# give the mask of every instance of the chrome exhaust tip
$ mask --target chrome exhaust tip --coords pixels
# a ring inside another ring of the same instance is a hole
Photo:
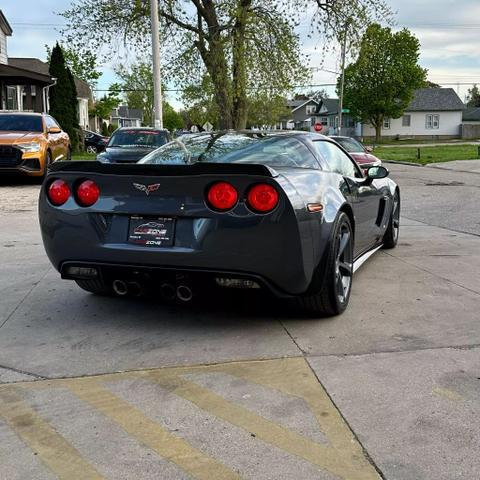
[[[122,280],[113,280],[112,287],[113,289],[116,294],[120,296],[124,296],[128,294],[128,287],[126,283]]]
[[[176,296],[176,291],[174,286],[170,284],[166,283],[165,283],[161,285],[160,290],[162,297],[167,300],[174,300]]]
[[[177,298],[183,302],[187,302],[191,301],[193,297],[193,293],[190,287],[189,287],[185,285],[179,285],[176,290],[176,292]]]

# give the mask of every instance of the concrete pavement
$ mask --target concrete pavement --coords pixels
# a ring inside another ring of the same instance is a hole
[[[191,309],[148,300],[93,297],[60,278],[50,267],[43,251],[36,218],[37,186],[7,185],[0,187],[0,431],[0,479],[103,478],[179,478],[326,479],[385,478],[395,480],[479,478],[480,329],[477,318],[480,305],[480,223],[478,213],[480,179],[464,173],[393,165],[388,166],[401,186],[403,215],[399,248],[378,253],[356,273],[349,311],[334,319],[305,319],[275,302],[242,297],[212,298]]]

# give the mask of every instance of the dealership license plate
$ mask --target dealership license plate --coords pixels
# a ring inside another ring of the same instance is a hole
[[[172,218],[156,217],[130,216],[129,235],[128,239],[129,243],[146,246],[159,247],[165,247],[173,245],[175,229],[175,219]]]

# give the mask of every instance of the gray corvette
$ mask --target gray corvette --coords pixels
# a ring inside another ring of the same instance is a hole
[[[381,166],[371,167],[365,175],[352,158],[337,144],[322,135],[303,132],[267,134],[256,132],[217,132],[183,136],[157,149],[136,164],[103,164],[99,162],[57,162],[52,165],[40,193],[39,212],[42,235],[46,251],[52,263],[64,279],[74,279],[83,290],[99,294],[136,295],[155,290],[165,298],[188,302],[207,287],[221,288],[268,289],[279,297],[291,298],[303,309],[317,315],[334,315],[343,312],[348,304],[354,272],[379,247],[392,248],[396,246],[399,231],[400,195],[398,186],[388,176],[388,170]]]

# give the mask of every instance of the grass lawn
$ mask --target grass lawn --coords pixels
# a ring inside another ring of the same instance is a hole
[[[95,160],[96,158],[96,154],[92,154],[83,152],[79,153],[74,153],[72,156],[72,160],[76,161]]]
[[[415,147],[410,148],[406,147],[378,147],[374,149],[374,155],[383,160],[390,160],[403,161],[424,164],[457,160],[462,160],[479,159],[478,147],[474,145],[450,145],[448,146],[430,146],[420,147],[420,159],[417,158],[418,149]]]
[[[466,143],[471,142],[476,140],[448,139],[443,140],[435,139],[404,139],[400,140],[386,139],[381,138],[380,142],[376,142],[375,139],[366,139],[362,142],[366,145],[382,145],[397,146],[415,144],[423,144],[427,147],[429,144],[444,143],[450,143],[453,145],[460,143]]]

